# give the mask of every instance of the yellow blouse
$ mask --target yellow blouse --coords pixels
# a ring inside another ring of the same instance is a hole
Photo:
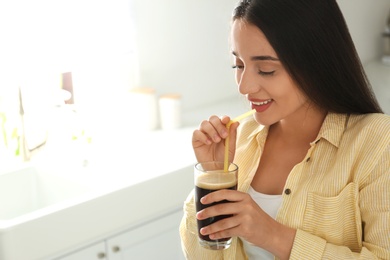
[[[351,115],[329,113],[325,119],[317,138],[312,143],[304,160],[293,168],[288,177],[284,188],[283,201],[276,218],[278,222],[297,229],[290,259],[390,259],[390,116],[381,114]],[[239,165],[239,191],[247,192],[257,168],[269,129],[259,125],[251,118],[241,124],[238,137],[235,163]],[[201,248],[198,243],[193,192],[191,192],[184,204],[184,215],[180,227],[183,251],[187,259],[223,259],[234,260],[247,259],[240,240],[234,237],[230,248],[222,251],[213,251]]]

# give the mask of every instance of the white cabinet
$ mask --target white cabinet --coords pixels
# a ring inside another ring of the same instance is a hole
[[[101,242],[92,245],[88,247],[60,258],[57,260],[145,260],[155,259],[164,260],[185,260],[181,248],[179,232],[179,226],[183,213],[179,210],[167,215],[164,215],[158,218],[128,230],[122,233],[108,238]]]
[[[173,214],[168,215],[124,233],[107,240],[108,256],[108,260],[129,260],[133,259],[142,260],[158,259],[163,260],[178,260],[185,259],[181,250],[179,231],[179,225],[182,215],[182,211],[178,211]]]
[[[106,251],[105,242],[101,242],[96,244],[95,244],[71,254],[64,257],[59,258],[58,260],[102,260],[107,259],[106,256],[107,255],[105,251]]]

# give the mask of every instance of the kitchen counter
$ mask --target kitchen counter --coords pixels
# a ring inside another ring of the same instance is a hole
[[[43,207],[31,212],[9,219],[0,220],[0,259],[7,260],[32,260],[51,259],[85,244],[100,240],[169,212],[180,210],[185,199],[193,186],[192,168],[194,163],[194,158],[189,140],[193,130],[189,128],[184,128],[167,133],[157,132],[140,135],[138,140],[124,140],[120,143],[122,152],[111,152],[117,145],[105,146],[103,151],[99,149],[90,154],[87,166],[78,165],[74,162],[67,165],[66,161],[47,158],[46,164],[39,168],[49,171],[68,182],[74,182],[87,188],[84,193]],[[142,142],[147,138],[147,146]],[[39,160],[33,163],[39,165]]]
[[[12,260],[41,259],[63,253],[85,243],[98,240],[152,218],[159,214],[180,209],[193,184],[192,168],[195,160],[191,145],[192,132],[202,119],[207,119],[211,114],[237,116],[247,110],[240,100],[232,99],[182,114],[184,127],[168,131],[159,130],[143,132],[136,131],[122,135],[110,135],[106,138],[95,139],[92,143],[81,146],[50,146],[38,157],[34,161],[27,164],[36,165],[67,181],[86,187],[87,191],[79,195],[11,219],[0,220],[0,259],[8,259],[12,255]],[[5,169],[0,169],[0,173]]]

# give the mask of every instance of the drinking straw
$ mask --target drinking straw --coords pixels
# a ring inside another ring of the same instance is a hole
[[[229,131],[230,125],[243,119],[255,113],[256,111],[257,110],[253,109],[229,121],[226,126],[229,134]],[[224,172],[226,172],[228,171],[228,167],[229,161],[228,162],[229,152],[229,135],[228,135],[225,140],[225,144],[224,159]]]

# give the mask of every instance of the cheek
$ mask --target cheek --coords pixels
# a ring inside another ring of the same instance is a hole
[[[304,104],[308,103],[308,98],[300,91],[298,91],[297,95],[296,93],[297,97],[297,102],[301,103],[299,104]]]
[[[280,77],[273,83],[277,83],[268,91],[272,91],[273,96],[277,99],[281,99],[290,104],[294,103],[295,104],[301,104],[306,102],[306,98],[296,84],[292,81],[288,75],[284,75]]]
[[[307,103],[307,98],[303,95],[301,91],[297,89],[290,89],[289,94],[285,96],[286,104],[293,110],[297,109],[303,106]]]

